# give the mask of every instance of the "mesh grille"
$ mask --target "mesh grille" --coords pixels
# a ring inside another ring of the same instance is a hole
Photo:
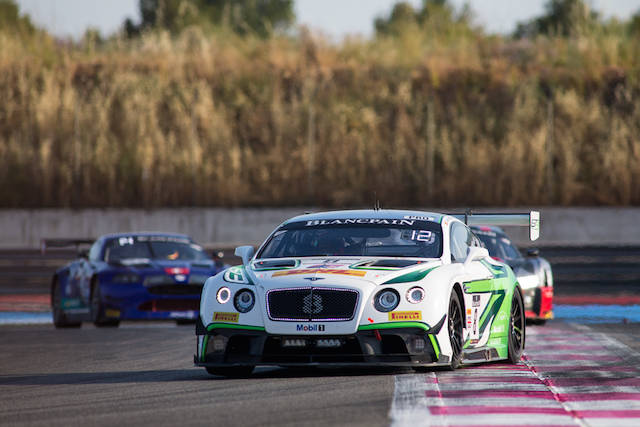
[[[307,288],[278,289],[269,291],[267,295],[267,305],[269,318],[273,320],[306,321],[344,321],[353,319],[358,301],[358,292],[354,290],[327,288]]]

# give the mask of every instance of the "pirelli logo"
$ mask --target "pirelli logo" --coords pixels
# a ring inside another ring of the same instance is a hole
[[[399,311],[397,312],[392,312],[388,313],[389,321],[411,321],[422,320],[421,311]]]
[[[239,318],[239,313],[225,312],[214,312],[213,321],[230,322],[237,323]]]

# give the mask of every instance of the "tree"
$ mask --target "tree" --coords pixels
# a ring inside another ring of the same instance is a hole
[[[27,15],[20,16],[18,7],[13,0],[0,0],[0,31],[9,31],[23,35],[32,35],[35,31],[35,27],[32,23],[29,16]]]
[[[412,5],[407,2],[399,2],[395,4],[389,16],[376,18],[374,24],[377,35],[390,36],[396,36],[412,27],[417,27],[435,34],[462,30],[467,31],[471,29],[471,15],[467,5],[458,11],[448,0],[423,0],[422,7],[416,10]]]
[[[588,33],[597,25],[600,24],[600,18],[597,12],[590,10],[589,6],[582,0],[549,0],[545,5],[545,13],[541,16],[527,22],[518,23],[514,36],[518,38],[529,37],[540,35],[556,35],[566,37],[575,36]]]
[[[178,33],[188,26],[193,25],[220,27],[226,27],[239,34],[255,34],[265,38],[271,35],[274,30],[286,28],[293,23],[295,16],[293,10],[293,0],[139,0],[139,8],[142,22],[136,26],[130,19],[125,22],[125,30],[130,36],[134,36],[145,30],[154,29],[165,29],[173,33]]]

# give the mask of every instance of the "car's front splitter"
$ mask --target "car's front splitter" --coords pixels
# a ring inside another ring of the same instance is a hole
[[[449,358],[441,354],[440,347],[436,335],[439,330],[425,331],[425,328],[410,324],[396,327],[367,328],[350,335],[277,335],[269,334],[261,327],[225,324],[212,324],[205,328],[197,321],[197,332],[201,336],[198,342],[198,351],[194,358],[195,366],[214,367],[223,367],[257,365],[300,366],[412,366],[445,365],[449,363]]]

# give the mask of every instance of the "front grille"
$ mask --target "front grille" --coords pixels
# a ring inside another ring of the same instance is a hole
[[[274,289],[267,292],[267,307],[268,315],[271,320],[296,321],[345,321],[353,319],[356,309],[359,295],[357,291],[348,289],[303,287],[303,288]]]
[[[178,285],[173,284],[169,285],[163,285],[151,286],[147,288],[149,293],[157,295],[200,295],[202,291],[202,285]]]

